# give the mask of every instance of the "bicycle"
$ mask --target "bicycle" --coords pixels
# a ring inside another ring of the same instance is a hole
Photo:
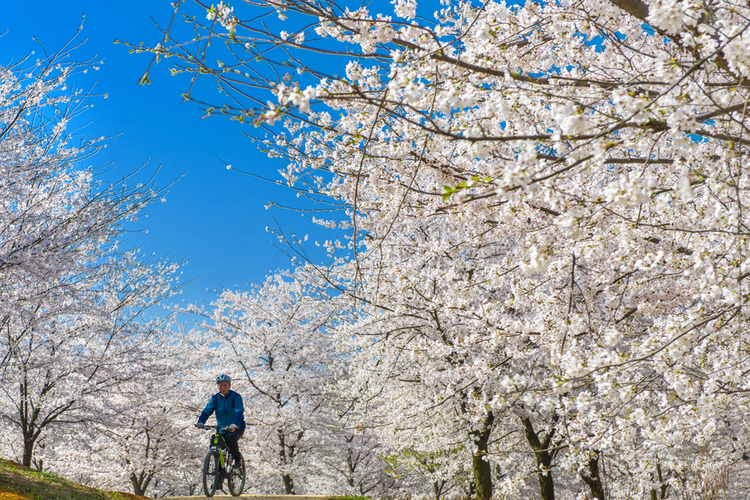
[[[233,463],[234,459],[228,451],[223,435],[219,431],[227,430],[227,427],[215,426],[204,426],[203,429],[214,429],[215,431],[209,444],[209,450],[204,460],[203,473],[203,486],[206,497],[212,497],[218,489],[223,491],[223,481],[226,477],[230,494],[233,496],[239,496],[244,488],[245,480],[245,470],[244,457],[239,464]]]

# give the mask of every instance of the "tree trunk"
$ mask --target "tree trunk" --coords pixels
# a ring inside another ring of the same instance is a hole
[[[669,485],[664,482],[659,460],[657,455],[656,460],[656,464],[657,476],[658,480],[661,485],[658,491],[655,489],[650,489],[650,494],[651,500],[663,500],[667,498],[667,493]]]
[[[39,412],[38,408],[35,410],[29,400],[28,389],[28,383],[24,376],[24,381],[20,383],[19,390],[20,401],[19,410],[19,421],[21,425],[23,444],[23,451],[22,464],[27,467],[31,467],[35,442],[37,436],[34,432],[34,423]]]
[[[443,489],[448,481],[442,480],[440,481],[435,481],[432,483],[434,495],[435,500],[440,500],[442,493]]]
[[[600,473],[599,468],[599,461],[600,455],[597,451],[594,458],[590,458],[588,465],[588,476],[581,474],[580,475],[582,479],[590,488],[593,498],[597,500],[605,500],[605,495]]]
[[[489,500],[492,495],[492,483],[491,468],[488,459],[488,445],[494,419],[493,412],[488,412],[481,430],[470,433],[474,438],[477,449],[473,456],[473,468],[475,483],[477,500]]]
[[[285,436],[282,429],[277,429],[277,433],[279,440],[279,456],[282,468],[286,466],[288,462],[287,455],[287,448]],[[282,472],[282,478],[285,488],[286,495],[294,495],[294,483],[291,474]]]
[[[24,448],[23,453],[22,464],[27,467],[32,467],[32,462],[34,443],[35,440],[31,437],[27,436],[24,431]]]
[[[152,478],[152,474],[146,474],[145,472],[141,472],[141,474],[137,477],[135,473],[131,473],[130,479],[135,495],[145,496],[147,490],[149,485]]]
[[[553,425],[549,432],[540,440],[529,418],[522,418],[521,420],[524,426],[527,440],[535,453],[538,470],[538,478],[540,486],[541,496],[541,500],[554,500],[554,484],[551,470],[552,454],[549,449],[550,444],[555,431],[554,426],[558,419],[557,414],[553,418]]]
[[[41,434],[42,430],[54,422],[74,405],[75,400],[69,401],[56,407],[50,411],[43,417],[40,416],[41,410],[41,406],[35,406],[28,391],[28,382],[24,376],[24,380],[19,384],[19,419],[17,423],[20,424],[23,442],[23,454],[22,463],[24,466],[31,467],[33,463],[33,456],[35,445]],[[54,384],[46,385],[42,392],[42,396],[54,388]]]
[[[295,495],[293,479],[290,474],[283,474],[282,477],[284,482],[286,494],[289,495]]]

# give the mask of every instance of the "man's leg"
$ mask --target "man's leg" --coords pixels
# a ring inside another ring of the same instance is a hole
[[[238,441],[242,436],[244,432],[242,429],[238,429],[235,431],[225,433],[224,439],[227,445],[227,447],[232,455],[236,463],[240,463],[242,456],[239,450],[238,445]]]

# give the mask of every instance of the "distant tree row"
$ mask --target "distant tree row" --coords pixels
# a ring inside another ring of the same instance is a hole
[[[155,319],[143,313],[153,305],[179,291],[177,264],[121,250],[118,241],[127,222],[133,221],[140,210],[164,194],[153,183],[129,185],[129,177],[116,184],[104,184],[87,164],[103,144],[102,139],[87,140],[69,126],[89,105],[89,96],[74,85],[76,75],[92,66],[87,62],[72,62],[70,45],[33,62],[29,57],[0,70],[0,423],[2,455],[41,470],[51,468],[80,480],[111,464],[136,464],[132,482],[137,492],[145,489],[154,474],[147,464],[173,454],[182,460],[183,450],[172,447],[178,434],[170,431],[173,400],[165,400],[163,392],[179,390],[179,383],[171,382],[177,350],[168,334],[170,318]]]

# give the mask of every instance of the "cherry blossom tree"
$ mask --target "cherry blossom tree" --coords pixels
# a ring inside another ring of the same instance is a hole
[[[199,474],[206,449],[203,434],[194,429],[195,411],[185,404],[195,397],[174,369],[178,361],[185,362],[187,358],[174,351],[184,349],[188,344],[184,342],[177,342],[174,336],[170,334],[169,345],[159,345],[152,355],[157,361],[152,365],[150,370],[128,384],[120,384],[117,400],[110,398],[108,408],[112,414],[96,423],[95,433],[101,436],[90,451],[94,458],[93,469],[105,472],[95,475],[97,481],[108,488],[121,491],[129,489],[136,495],[166,496],[189,495],[198,490],[200,479]],[[155,370],[157,364],[163,365],[161,370]]]
[[[294,188],[343,210],[320,223],[349,230],[344,246],[352,255],[339,288],[362,313],[340,331],[387,366],[377,372],[385,404],[397,409],[405,395],[442,418],[402,426],[403,411],[378,425],[407,428],[430,444],[420,451],[444,451],[459,430],[479,444],[501,416],[512,416],[516,428],[492,429],[488,436],[523,433],[543,499],[554,498],[556,470],[576,473],[594,498],[627,498],[634,490],[650,496],[705,487],[712,479],[689,471],[741,470],[745,453],[749,362],[746,326],[747,230],[745,210],[747,137],[748,7],[728,1],[709,2],[620,0],[546,3],[443,2],[433,20],[417,16],[417,2],[398,0],[387,14],[307,1],[257,2],[210,7],[197,2],[187,17],[195,29],[192,38],[177,39],[168,31],[153,51],[158,57],[175,56],[174,72],[215,78],[227,100],[199,96],[192,85],[185,97],[201,103],[208,114],[225,114],[268,131],[263,148],[283,163],[282,175]],[[502,453],[478,448],[474,459],[502,462]],[[519,483],[527,473],[520,466],[503,484]],[[478,495],[488,499],[492,484],[477,482]]]
[[[387,470],[388,466],[385,457],[386,451],[376,434],[365,428],[350,428],[347,420],[332,422],[328,429],[328,433],[323,435],[317,447],[321,455],[319,459],[322,463],[319,474],[322,479],[331,483],[324,489],[332,492],[373,497],[385,496],[401,488],[397,481]]]
[[[177,290],[176,264],[140,256],[138,251],[119,251],[117,239],[123,232],[123,222],[131,220],[140,209],[164,194],[151,183],[129,187],[125,181],[108,187],[95,180],[93,170],[81,167],[81,162],[97,151],[101,140],[76,142],[76,136],[67,131],[67,123],[86,108],[86,94],[66,88],[72,75],[89,67],[87,63],[68,62],[70,47],[32,63],[26,60],[0,71],[0,205],[0,301],[3,312],[0,369],[0,417],[20,434],[21,449],[15,450],[24,465],[43,467],[42,459],[35,460],[35,446],[45,440],[44,448],[52,450],[55,439],[45,439],[51,432],[96,420],[102,398],[116,386],[148,368],[144,350],[159,322],[149,325],[143,318],[144,311]]]

